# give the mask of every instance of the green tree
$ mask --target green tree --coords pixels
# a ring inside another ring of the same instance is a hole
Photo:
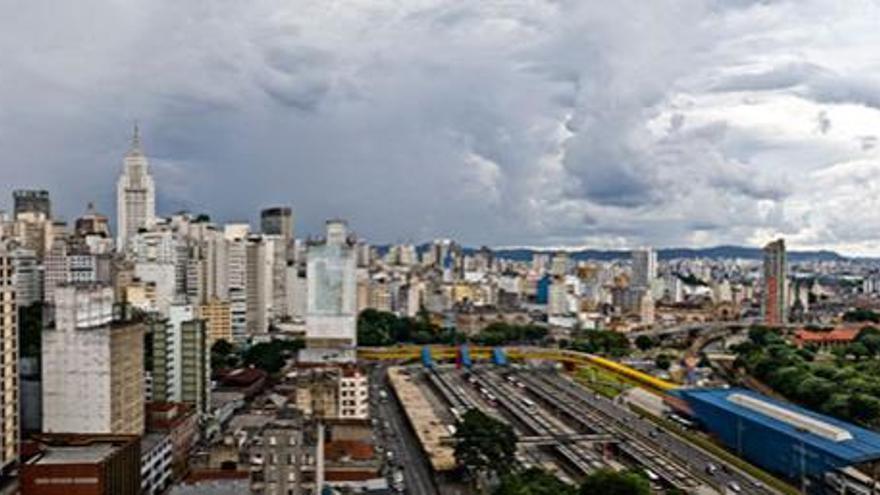
[[[575,488],[563,482],[552,474],[540,469],[534,468],[523,471],[514,473],[503,477],[500,484],[493,492],[494,495],[576,495],[577,492]]]
[[[282,369],[287,358],[292,357],[295,352],[304,347],[304,343],[300,340],[285,341],[279,340],[274,340],[270,342],[264,342],[256,344],[248,348],[243,354],[242,359],[245,365],[257,367],[269,373],[276,373]]]
[[[638,349],[644,352],[652,348],[655,344],[654,340],[650,337],[645,335],[639,335],[635,340],[635,344]]]
[[[579,491],[579,495],[650,495],[650,485],[648,479],[640,473],[632,471],[617,472],[609,470],[599,470],[588,476],[584,481]]]
[[[454,452],[458,464],[473,473],[486,473],[491,472],[503,476],[511,472],[515,462],[516,436],[511,426],[487,415],[476,409],[471,409],[463,415],[455,434],[456,443]]]
[[[854,309],[846,312],[843,316],[843,320],[847,322],[867,322],[880,323],[880,315],[871,310],[865,309]]]
[[[671,367],[672,361],[671,357],[666,354],[659,354],[655,359],[655,364],[658,368],[663,370],[667,370]]]

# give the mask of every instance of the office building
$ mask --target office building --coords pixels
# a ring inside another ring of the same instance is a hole
[[[208,405],[208,395],[210,388],[210,355],[204,321],[197,318],[193,306],[184,304],[176,304],[170,307],[168,319],[154,319],[149,322],[149,334],[146,340],[150,348],[146,370],[150,373],[151,392],[150,400],[156,402],[179,402],[191,405],[201,414],[206,414]]]
[[[113,310],[113,291],[109,286],[96,284],[85,286],[64,285],[55,289],[55,321],[42,334],[43,392],[43,420],[45,433],[110,434],[124,434],[139,435],[144,431],[143,326],[140,322],[115,320]]]
[[[11,254],[13,261],[13,271],[15,279],[16,300],[18,307],[26,307],[32,304],[43,300],[43,269],[34,251],[29,249],[17,248]]]
[[[237,342],[244,341],[247,337],[247,298],[248,294],[247,275],[247,248],[249,229],[248,224],[227,224],[224,229],[224,237],[226,241],[226,281],[228,289],[228,296],[230,305],[231,323],[233,339]]]
[[[109,221],[107,217],[96,212],[93,202],[89,203],[85,214],[75,220],[74,229],[75,235],[79,237],[95,236],[110,237]]]
[[[17,462],[18,456],[20,421],[19,415],[18,344],[18,320],[13,256],[0,244],[0,358],[0,414],[0,470],[6,471]]]
[[[152,227],[155,220],[155,186],[149,171],[149,165],[141,146],[139,131],[136,124],[134,131],[131,148],[125,156],[123,172],[117,183],[117,248],[121,251],[127,250],[131,239],[141,229]]]
[[[657,276],[657,257],[656,253],[653,249],[647,248],[632,251],[631,255],[632,265],[632,275],[630,281],[630,287],[637,288],[647,289],[651,288],[654,281]]]
[[[276,419],[256,431],[242,447],[249,461],[250,481],[250,493],[257,495],[268,495],[275,494],[298,495],[304,493],[303,486],[304,482],[302,471],[304,459],[307,453],[303,431],[305,422],[297,411],[288,409],[280,410]]]
[[[37,213],[42,215],[49,220],[52,217],[51,212],[51,204],[49,192],[45,190],[13,190],[14,214],[15,218],[24,213]]]
[[[788,320],[787,287],[787,278],[788,274],[786,250],[784,240],[779,239],[764,246],[763,274],[762,312],[764,323],[769,326],[778,326],[786,324]]]
[[[209,349],[216,341],[223,340],[229,342],[233,342],[231,306],[229,302],[216,298],[212,298],[205,304],[199,305],[199,318],[205,321],[207,332]]]
[[[289,207],[273,207],[261,210],[261,232],[266,235],[278,236],[290,241],[294,238],[294,233],[293,229],[294,223],[292,209]]]
[[[274,302],[273,289],[273,269],[275,258],[274,241],[268,237],[255,235],[248,238],[246,245],[246,297],[247,335],[252,336],[266,334],[273,317]]]
[[[43,435],[38,438],[38,453],[22,465],[20,475],[20,495],[141,495],[141,466],[140,443],[137,436],[81,435]]]
[[[309,247],[307,257],[307,291],[306,338],[307,348],[304,357],[321,361],[331,355],[341,360],[353,360],[357,343],[356,322],[356,254],[350,241],[346,222],[338,220],[331,220],[326,223],[326,238],[324,242],[315,244]],[[322,349],[327,351],[322,359]]]

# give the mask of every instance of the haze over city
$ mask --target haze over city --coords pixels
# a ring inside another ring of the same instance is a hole
[[[0,0],[0,495],[880,495],[880,99],[880,1],[756,0],[188,0],[47,2]]]
[[[158,185],[158,211],[208,212],[218,221],[252,220],[260,207],[275,203],[294,204],[302,232],[319,233],[325,217],[349,218],[359,233],[376,242],[421,241],[450,236],[467,245],[589,246],[594,247],[760,245],[782,234],[793,248],[829,248],[852,254],[877,254],[878,122],[877,3],[867,2],[787,1],[522,1],[508,2],[419,0],[334,2],[3,2],[0,63],[0,197],[34,185],[51,190],[59,215],[72,220],[93,200],[100,212],[114,212],[113,183],[135,119],[139,120]]]

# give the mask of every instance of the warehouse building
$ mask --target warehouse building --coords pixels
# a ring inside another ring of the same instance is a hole
[[[787,478],[798,485],[804,484],[816,487],[824,483],[828,474],[850,466],[868,467],[873,473],[873,464],[880,459],[880,434],[869,430],[743,389],[683,389],[675,392],[687,405],[696,419],[713,435],[731,450],[759,467]]]

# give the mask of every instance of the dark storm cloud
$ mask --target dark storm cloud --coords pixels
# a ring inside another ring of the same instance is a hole
[[[720,2],[716,0],[451,2],[442,0],[329,2],[305,0],[286,2],[90,2],[0,4],[0,196],[18,187],[50,188],[58,210],[70,219],[94,199],[105,213],[114,213],[114,186],[133,120],[140,119],[159,190],[160,213],[189,209],[223,220],[252,220],[261,206],[282,203],[294,205],[299,232],[316,232],[326,217],[346,216],[360,233],[381,242],[451,236],[471,244],[590,244],[607,246],[757,242],[777,232],[790,232],[804,246],[850,238],[851,224],[814,207],[832,199],[842,204],[853,186],[846,178],[876,160],[873,113],[853,113],[851,106],[878,108],[876,68],[860,61],[877,43],[871,12],[831,8],[821,2]],[[813,31],[814,21],[831,17],[841,26],[840,36]],[[807,185],[817,181],[830,191],[817,198]]]

